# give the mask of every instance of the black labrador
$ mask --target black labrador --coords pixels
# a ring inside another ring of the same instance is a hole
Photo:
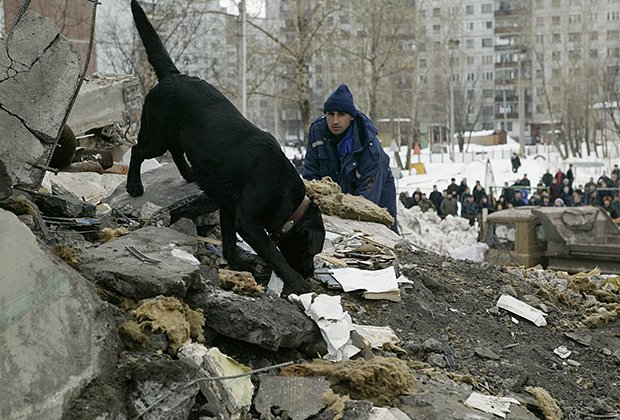
[[[145,159],[160,156],[169,150],[182,176],[189,182],[197,182],[201,189],[219,205],[224,257],[234,269],[248,270],[247,264],[241,259],[236,243],[238,233],[273,269],[291,291],[298,292],[309,291],[309,283],[303,280],[314,274],[313,257],[322,250],[325,233],[322,217],[317,205],[306,197],[303,182],[273,136],[250,123],[221,92],[206,81],[180,73],[172,61],[160,38],[136,0],[131,0],[131,7],[134,21],[146,51],[148,60],[154,69],[159,82],[146,96],[142,112],[138,142],[132,149],[126,188],[131,196],[141,196],[144,191],[140,176],[140,166]]]

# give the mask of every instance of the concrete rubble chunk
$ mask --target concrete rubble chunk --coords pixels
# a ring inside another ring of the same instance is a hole
[[[200,295],[199,301],[188,300],[190,306],[202,308],[204,313],[207,326],[228,337],[254,344],[266,349],[275,351],[281,348],[297,348],[306,343],[319,339],[320,335],[317,326],[294,305],[282,299],[265,295],[255,298],[238,295],[232,292],[222,291],[217,291],[213,293]]]
[[[96,206],[88,202],[70,197],[39,193],[34,195],[33,196],[33,201],[39,208],[43,214],[47,216],[71,218],[82,217],[94,217],[96,213]]]
[[[173,222],[182,217],[194,218],[194,217],[212,212],[217,208],[214,203],[207,198],[196,184],[186,182],[181,176],[175,164],[165,164],[142,174],[142,180],[145,190],[144,194],[139,197],[131,197],[126,191],[125,183],[120,184],[111,195],[102,201],[124,213],[136,217],[140,216],[143,206],[147,203],[160,207],[160,211],[169,211]]]
[[[0,160],[0,201],[8,197],[12,194],[12,182],[7,170],[6,166],[2,160]]]
[[[30,163],[46,164],[60,130],[71,99],[77,87],[81,68],[77,52],[68,40],[60,34],[52,20],[31,12],[25,12],[11,36],[0,47],[0,73],[7,75],[0,84],[0,124],[2,128],[4,145],[0,150],[0,159],[4,161],[14,185],[19,184],[37,187],[43,175],[42,170],[33,168]]]
[[[199,262],[192,256],[196,249],[196,238],[181,233],[169,228],[146,227],[95,248],[88,249],[81,256],[81,263],[76,267],[84,276],[108,289],[112,290],[130,298],[138,300],[162,295],[184,297],[188,289],[200,283]],[[142,261],[126,248],[132,247],[153,262]]]
[[[320,412],[326,406],[321,394],[330,390],[329,382],[323,378],[288,377],[266,376],[261,376],[259,389],[254,401],[255,407],[260,414],[269,413],[272,407],[277,407],[286,412],[289,418],[296,420],[304,420]]]
[[[108,305],[99,299],[93,286],[69,266],[40,249],[33,234],[11,213],[0,209],[0,291],[0,375],[0,418],[23,418],[54,419],[61,418],[64,405],[113,361],[116,350],[116,327],[111,310]]]

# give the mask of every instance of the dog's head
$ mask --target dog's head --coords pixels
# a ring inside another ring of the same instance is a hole
[[[290,267],[299,273],[302,277],[308,278],[314,275],[314,256],[322,251],[325,235],[325,230],[319,207],[313,202],[311,202],[302,219],[279,241],[278,246]]]

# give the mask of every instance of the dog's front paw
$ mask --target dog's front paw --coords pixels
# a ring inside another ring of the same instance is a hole
[[[127,182],[126,187],[127,192],[131,195],[131,196],[136,197],[143,195],[144,191],[144,188],[141,182]]]
[[[299,274],[293,278],[289,279],[285,281],[285,288],[287,292],[294,293],[299,295],[312,292],[315,288],[316,285],[315,282],[309,279],[303,279]]]

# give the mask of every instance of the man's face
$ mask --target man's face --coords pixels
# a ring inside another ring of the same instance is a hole
[[[335,135],[339,135],[343,133],[347,130],[350,125],[353,118],[350,114],[342,112],[334,111],[329,111],[325,113],[327,124],[329,129],[331,133]]]

